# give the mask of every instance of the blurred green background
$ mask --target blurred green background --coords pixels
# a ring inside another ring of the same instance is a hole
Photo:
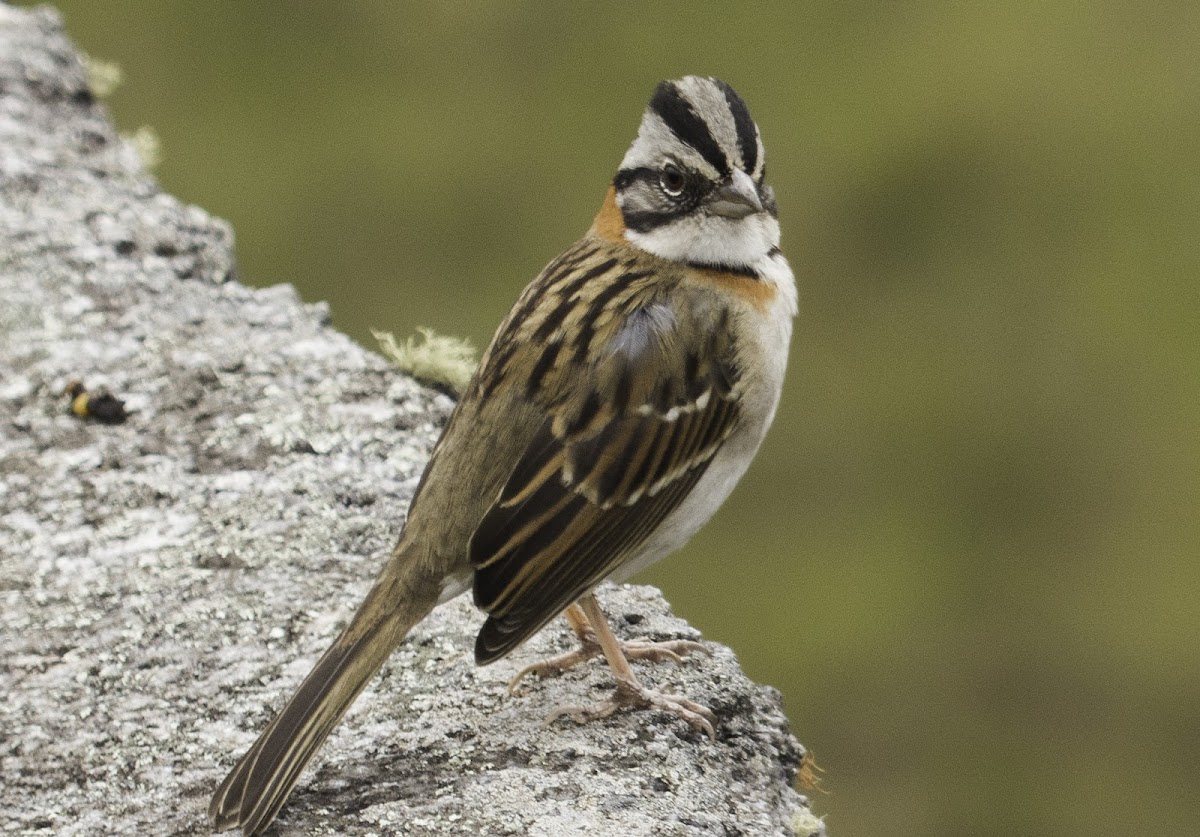
[[[782,689],[795,732],[827,771],[828,795],[815,798],[834,835],[1187,835],[1200,823],[1200,270],[1200,3],[1181,2],[829,2],[605,4],[62,1],[69,32],[89,54],[120,63],[126,79],[108,103],[123,131],[151,124],[161,139],[163,188],[234,223],[242,280],[259,286],[292,281],[307,300],[329,299],[338,327],[371,346],[370,326],[407,334],[422,324],[484,344],[526,280],[587,228],[656,81],[688,73],[718,74],[739,89],[761,126],[801,300],[789,382],[772,437],[737,493],[686,552],[644,574],[708,637],[731,644],[752,676]]]

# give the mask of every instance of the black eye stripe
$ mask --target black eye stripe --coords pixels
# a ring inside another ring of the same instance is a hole
[[[657,188],[664,170],[662,169],[650,167],[638,167],[630,169],[623,169],[619,171],[614,179],[613,184],[619,192],[639,180]],[[683,178],[685,182],[685,190],[695,190],[704,177],[691,169],[674,167]]]
[[[669,208],[640,209],[628,206],[622,210],[623,221],[626,227],[637,232],[646,232],[690,214],[695,209],[695,199],[682,201],[675,200],[668,204]],[[635,183],[640,181],[656,191],[660,191],[659,180],[661,172],[657,169],[646,167],[620,170],[614,180],[614,185],[619,192],[627,189]],[[685,172],[685,176],[690,183],[695,176]],[[685,199],[689,187],[685,186]]]
[[[623,191],[636,181],[640,180],[650,182],[656,182],[658,175],[657,170],[647,167],[638,167],[630,169],[620,169],[614,179],[613,184],[618,192]]]

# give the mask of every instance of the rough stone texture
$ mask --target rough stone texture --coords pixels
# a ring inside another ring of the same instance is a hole
[[[328,327],[325,306],[301,304],[289,286],[254,291],[235,282],[229,226],[162,193],[89,93],[83,67],[51,10],[20,11],[0,3],[0,694],[0,832],[27,834],[206,834],[206,803],[216,783],[333,637],[369,584],[396,536],[423,461],[453,403],[388,369],[384,362]],[[627,713],[585,726],[542,721],[555,705],[599,699],[611,681],[599,662],[507,697],[506,680],[531,658],[567,648],[569,633],[555,624],[510,659],[481,670],[471,663],[472,638],[482,618],[462,599],[436,611],[400,649],[324,749],[283,812],[278,831],[285,834],[740,835],[809,834],[822,830],[791,786],[803,752],[789,733],[777,692],[748,682],[728,649],[712,644],[712,660],[643,670],[645,679],[705,702],[722,718],[715,744],[663,714]],[[601,593],[619,631],[628,636],[695,637],[651,587],[609,588]],[[132,410],[128,422],[110,427],[68,415],[62,389],[72,378],[111,388]]]

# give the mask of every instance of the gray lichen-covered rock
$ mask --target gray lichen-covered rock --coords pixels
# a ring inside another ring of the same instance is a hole
[[[83,66],[52,12],[0,7],[0,696],[0,832],[8,834],[206,834],[205,808],[213,788],[326,646],[367,588],[397,534],[423,462],[453,403],[405,378],[328,326],[325,307],[302,305],[288,286],[256,291],[235,282],[228,226],[161,193],[90,94]],[[712,644],[712,658],[645,670],[646,679],[704,702],[722,718],[715,743],[668,716],[626,713],[584,726],[543,721],[555,705],[598,699],[611,681],[599,662],[509,697],[505,682],[525,662],[569,646],[569,632],[553,626],[510,659],[481,670],[471,664],[472,639],[482,617],[463,599],[437,610],[404,644],[331,739],[281,815],[280,834],[530,835],[793,835],[822,831],[792,786],[803,752],[789,733],[777,692],[748,682],[728,649]],[[626,636],[693,637],[650,587],[607,587],[600,596]],[[74,378],[124,399],[128,419],[106,425],[69,413],[64,388]]]

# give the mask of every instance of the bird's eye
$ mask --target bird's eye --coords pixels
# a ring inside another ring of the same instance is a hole
[[[663,169],[660,175],[660,187],[666,194],[672,197],[677,197],[682,194],[686,183],[685,174],[674,165],[668,164]]]

